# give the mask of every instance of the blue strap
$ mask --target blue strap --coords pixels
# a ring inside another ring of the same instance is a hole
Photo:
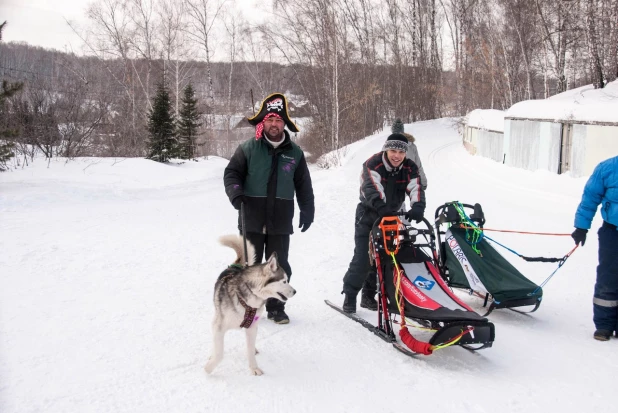
[[[557,268],[532,292],[527,295],[529,296],[536,295],[539,289],[543,288],[547,283],[555,274],[566,261],[566,256],[560,260],[560,261]],[[494,240],[487,236],[485,238],[501,246],[511,252],[521,257],[521,254],[518,253],[512,249],[507,247],[504,245]]]
[[[485,235],[485,238],[501,246],[511,252],[519,256],[521,256],[522,255],[518,253],[512,249],[500,243]]]

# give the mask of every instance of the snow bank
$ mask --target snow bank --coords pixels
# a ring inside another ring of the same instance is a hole
[[[154,188],[191,182],[199,181],[218,173],[228,164],[226,159],[213,156],[192,161],[176,161],[165,164],[142,158],[78,158],[71,160],[64,158],[54,158],[50,162],[43,158],[37,158],[29,167],[14,170],[9,174],[2,174],[2,182],[6,183],[17,182],[42,181],[72,183],[84,183],[107,186],[121,183],[124,187],[128,186],[136,188]]]

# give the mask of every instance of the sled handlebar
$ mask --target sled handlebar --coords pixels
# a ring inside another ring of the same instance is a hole
[[[397,219],[398,223],[400,223],[404,226],[404,230],[401,230],[401,233],[405,233],[409,236],[423,235],[427,235],[434,240],[435,236],[434,229],[431,223],[425,217],[421,222],[426,225],[427,229],[423,229],[414,227],[412,223],[406,224]],[[380,224],[384,219],[388,220],[389,217],[401,217],[405,216],[405,212],[399,212],[393,215],[378,218],[374,223],[374,227]],[[392,220],[395,221],[395,219]]]
[[[412,227],[408,228],[407,228],[406,232],[411,236],[422,235],[426,235],[433,236],[434,234],[433,230],[425,229],[419,229]]]
[[[485,223],[484,213],[481,205],[477,203],[473,205],[469,204],[453,202],[450,202],[438,207],[435,212],[435,220],[438,227],[442,224],[448,223],[459,222],[461,219],[453,204],[457,204],[464,209],[469,210],[473,210],[469,217],[470,221],[478,223],[481,228]]]

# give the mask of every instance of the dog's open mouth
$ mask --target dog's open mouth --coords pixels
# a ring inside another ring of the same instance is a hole
[[[277,294],[278,294],[282,302],[283,300],[284,302],[287,301],[287,297],[282,294],[278,292]]]

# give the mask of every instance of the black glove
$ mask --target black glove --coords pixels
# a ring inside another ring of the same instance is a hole
[[[424,210],[421,206],[413,205],[411,209],[410,210],[406,212],[405,216],[408,221],[416,221],[414,222],[419,223],[423,220],[424,216]]]
[[[584,229],[576,228],[574,232],[571,235],[574,240],[576,245],[581,244],[581,246],[584,246],[588,230]]]
[[[246,199],[247,198],[243,195],[239,195],[241,196],[238,196],[231,201],[233,206],[236,210],[240,210],[241,208],[241,204],[247,204]]]
[[[299,224],[299,228],[303,228],[301,230],[301,232],[305,232],[310,227],[312,223],[310,222],[304,222],[300,221]]]

